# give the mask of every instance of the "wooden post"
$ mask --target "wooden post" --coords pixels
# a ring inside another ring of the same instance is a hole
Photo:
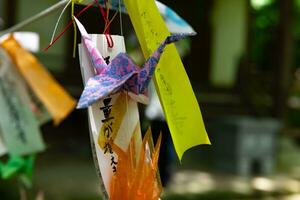
[[[4,15],[5,26],[8,27],[13,26],[16,22],[16,12],[17,4],[17,0],[8,0],[4,1],[4,7],[5,5],[4,13],[5,17]]]
[[[287,100],[291,83],[291,72],[293,49],[293,38],[292,34],[293,30],[293,0],[278,0],[279,4],[280,19],[279,24],[278,37],[277,50],[277,54],[274,55],[274,59],[278,59],[277,66],[276,65],[275,86],[274,90],[275,92],[275,98],[274,116],[282,119],[285,115],[287,106]]]

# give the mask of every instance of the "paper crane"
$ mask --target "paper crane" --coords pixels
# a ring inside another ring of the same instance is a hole
[[[89,54],[91,60],[96,72],[95,76],[89,79],[80,98],[77,108],[86,108],[101,99],[117,92],[124,90],[137,96],[140,95],[146,95],[147,89],[164,49],[166,45],[177,41],[187,36],[187,34],[178,34],[169,36],[162,42],[158,48],[141,68],[135,64],[133,60],[125,53],[119,53],[108,65],[105,61],[98,50],[97,50],[90,37],[81,23],[75,18],[76,23],[81,33],[82,37],[83,43]]]

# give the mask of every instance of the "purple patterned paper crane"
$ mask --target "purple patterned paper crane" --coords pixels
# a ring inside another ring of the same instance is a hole
[[[96,72],[95,76],[89,79],[80,98],[77,108],[86,108],[101,99],[107,96],[123,90],[127,91],[136,95],[145,94],[147,90],[149,84],[151,80],[164,49],[166,45],[179,40],[187,36],[187,34],[178,34],[169,36],[162,42],[158,48],[146,62],[141,68],[137,66],[131,58],[125,53],[120,53],[113,59],[112,59],[111,63],[107,64],[98,50],[97,50],[90,37],[81,23],[75,18],[76,23],[81,33],[83,43],[89,54],[91,60]]]

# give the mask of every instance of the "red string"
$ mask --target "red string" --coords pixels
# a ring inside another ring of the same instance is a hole
[[[109,34],[110,34],[110,23],[108,20],[106,26],[108,23],[108,27],[104,27],[106,28],[106,32],[104,33]],[[104,4],[107,11],[108,5],[107,4],[107,0],[104,0]],[[108,17],[109,13],[106,13],[106,19],[110,18],[109,17],[109,15]]]
[[[72,25],[75,19],[72,19],[63,30],[53,41],[51,44],[42,51],[46,52],[62,37]],[[107,42],[109,48],[113,48],[114,46],[114,42],[112,37],[110,33],[110,23],[107,24],[109,24],[106,31],[105,30],[105,34]],[[102,8],[97,0],[95,0],[102,15],[105,21],[105,23],[107,22],[106,17],[108,13]],[[94,3],[91,3],[80,11],[75,17],[77,18],[86,11],[94,5]],[[106,8],[107,6],[106,0],[104,0],[104,4]]]
[[[112,37],[110,33],[110,29],[111,23],[109,20],[108,24],[108,28],[107,26],[106,29],[105,34],[107,42],[109,48],[113,48],[114,46],[114,42]],[[106,9],[108,8],[107,1],[108,0],[104,0],[105,7]],[[108,12],[107,15],[107,20],[109,16],[108,17]]]
[[[108,19],[108,14],[100,5],[98,1],[99,0],[95,0],[95,2],[96,2],[100,12],[101,13],[103,18],[105,22],[105,24],[108,24],[108,27],[106,27],[105,34],[104,32],[107,42],[109,48],[113,48],[114,46],[114,42],[112,37],[110,33],[110,25],[111,25],[110,21],[106,20]],[[104,5],[107,10],[107,2],[108,1],[104,0]]]
[[[107,42],[109,48],[113,48],[114,46],[114,42],[112,37],[111,34],[105,34]]]
[[[98,8],[100,13],[102,16],[105,22],[105,24],[107,24],[107,20],[105,16],[107,15],[105,11],[101,6],[98,1],[99,0],[94,0],[94,1]],[[102,32],[101,29],[100,32]]]
[[[47,52],[49,48],[50,48],[61,38],[72,25],[74,21],[74,19],[72,19],[67,25],[64,29],[53,41],[49,46],[44,49],[45,52]],[[76,16],[76,18],[78,17],[94,5],[94,3],[92,3],[90,4],[81,10]]]

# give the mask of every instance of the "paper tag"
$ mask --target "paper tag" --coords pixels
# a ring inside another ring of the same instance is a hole
[[[11,62],[5,52],[0,48],[0,58],[2,61],[0,68],[2,75],[0,78],[0,122],[1,132],[9,153],[12,155],[26,155],[42,151],[45,147],[41,137],[39,129],[39,125],[35,117],[30,108],[30,97],[29,97],[23,80],[16,68]]]
[[[74,109],[76,103],[75,101],[54,78],[43,65],[39,62],[35,56],[23,48],[13,37],[10,37],[1,43],[1,45],[6,51],[10,56],[12,60],[17,67],[19,71],[22,76],[26,81],[30,88],[43,104],[51,115],[56,125],[66,118],[69,113]]]
[[[30,106],[31,110],[34,114],[40,126],[41,126],[46,123],[52,120],[52,118],[51,116],[44,105],[43,104],[29,87],[27,87],[27,93],[29,94],[30,100]]]
[[[184,152],[193,147],[202,144],[210,144],[210,142],[205,129],[200,109],[196,98],[183,65],[175,46],[172,44],[166,48],[156,69],[155,76],[155,81],[156,89],[160,98],[164,112],[172,137],[176,152],[181,161]],[[144,54],[147,59],[156,49],[161,42],[170,34],[159,12],[154,0],[124,0],[125,5],[133,25],[136,32]]]
[[[51,120],[51,117],[44,105],[42,103],[36,96],[33,92],[29,87],[26,87],[28,93],[30,97],[30,106],[32,111],[35,115],[40,125],[42,125],[47,122]],[[19,42],[22,47],[32,52],[37,52],[39,51],[40,43],[40,39],[38,34],[33,32],[17,32],[13,33],[14,38]],[[10,34],[6,34],[0,38],[0,42],[2,42],[9,38]]]
[[[112,137],[115,143],[126,152],[133,134],[135,134],[136,146],[139,147],[142,141],[141,135],[139,115],[137,103],[134,101],[127,95],[123,93],[119,93],[101,100],[95,104],[88,108],[88,113],[91,133],[93,137],[93,143],[95,144],[95,148],[98,164],[106,190],[109,193],[110,182],[115,169],[117,170],[117,157],[112,150],[111,152],[108,145],[107,147],[104,140],[103,142],[104,135],[109,133],[114,134]],[[119,52],[125,52],[124,38],[121,36],[111,36],[114,41],[114,46],[112,49],[107,47],[106,37],[103,35],[98,35],[92,34],[92,41],[96,44],[96,48],[101,52],[105,59],[113,59]],[[82,45],[79,45],[82,75],[85,84],[89,78],[95,75],[94,70],[86,50]],[[139,152],[137,147],[136,151]]]
[[[40,48],[40,38],[38,34],[33,32],[14,32],[13,35],[16,40],[20,43],[22,47],[32,52],[38,52]],[[10,35],[11,34],[6,34],[0,38],[0,42],[1,42],[7,39]]]
[[[2,137],[2,133],[0,131],[0,157],[6,154],[7,153],[7,149],[5,145]]]

